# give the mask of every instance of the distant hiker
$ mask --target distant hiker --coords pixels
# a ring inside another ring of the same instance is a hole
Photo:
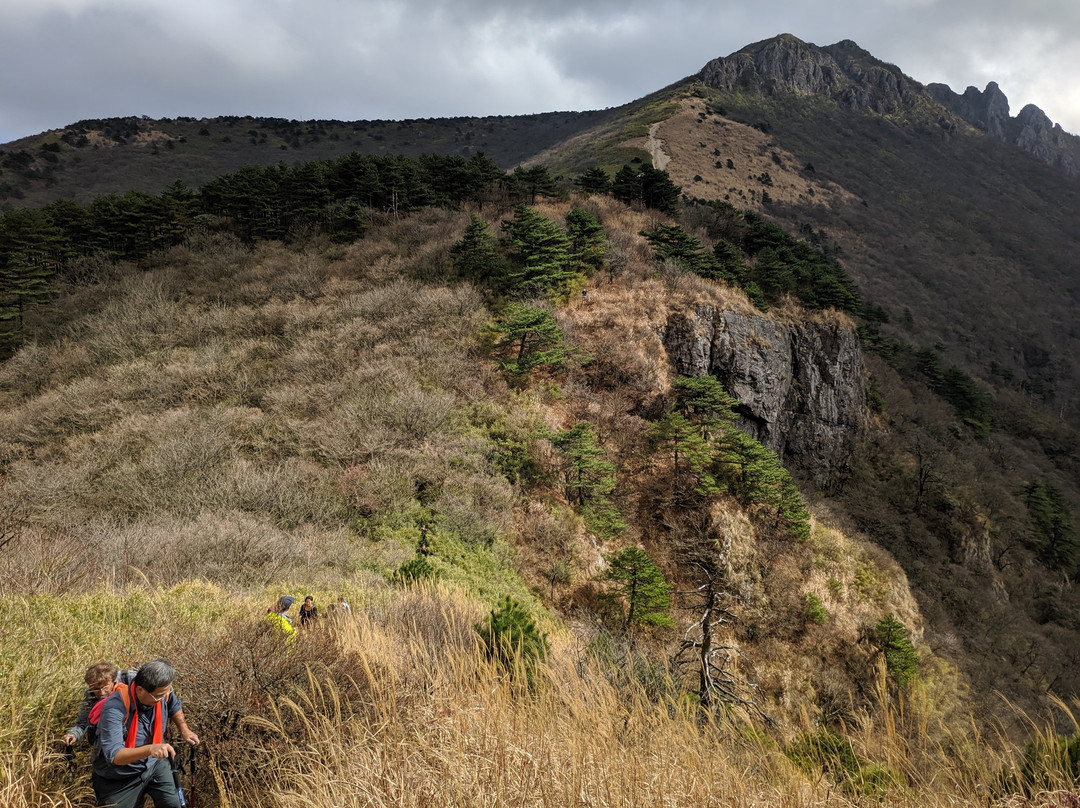
[[[313,597],[309,595],[305,597],[304,602],[300,609],[300,617],[301,627],[314,627],[318,618],[318,611],[313,602]]]
[[[288,642],[296,638],[297,630],[287,612],[295,600],[292,596],[284,595],[279,598],[274,607],[268,609],[266,619]]]
[[[97,705],[111,693],[115,683],[130,684],[135,678],[136,670],[119,671],[115,665],[107,661],[102,661],[90,666],[85,672],[84,679],[87,686],[83,693],[83,697],[75,723],[62,737],[62,741],[68,746],[72,746],[86,735],[92,744],[96,730],[96,720],[91,722],[91,713]]]
[[[423,523],[420,527],[420,538],[417,547],[417,553],[422,556],[426,556],[429,555],[430,551],[428,544],[427,537],[428,525]]]
[[[92,781],[98,805],[113,808],[137,808],[146,794],[150,796],[156,808],[180,808],[181,804],[169,760],[176,755],[176,749],[164,739],[166,724],[172,722],[183,741],[195,747],[200,743],[198,736],[187,726],[180,699],[171,689],[176,672],[167,659],[157,658],[142,665],[131,684],[118,686],[107,698],[102,706],[92,760],[93,766]]]
[[[337,605],[340,612],[343,616],[351,616],[352,612],[350,604],[345,600],[343,596],[339,596]]]

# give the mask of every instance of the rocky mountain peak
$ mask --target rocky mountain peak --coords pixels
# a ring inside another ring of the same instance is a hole
[[[1010,117],[1008,99],[996,82],[989,82],[982,93],[970,85],[962,95],[953,92],[948,85],[935,83],[927,85],[926,90],[931,97],[973,125],[997,139],[1014,145],[1072,176],[1080,176],[1080,137],[1064,132],[1060,125],[1054,124],[1040,108],[1032,104],[1026,105],[1014,119]]]
[[[878,60],[851,40],[844,40],[825,49],[786,34],[745,47],[729,56],[710,61],[695,77],[703,83],[721,90],[754,89],[769,95],[786,92],[802,95],[826,95],[850,110],[869,109],[881,113],[892,112],[904,104],[911,92],[921,90],[921,85],[907,77],[896,67]]]
[[[899,68],[878,59],[850,39],[823,48],[786,33],[745,47],[728,56],[710,60],[694,78],[721,91],[757,91],[769,96],[787,93],[803,96],[816,95],[826,96],[852,112],[868,111],[886,115],[915,108],[918,101],[932,100],[994,138],[1010,143],[1072,176],[1080,176],[1080,137],[1066,133],[1037,108],[1029,105],[1015,118],[1009,118],[1009,101],[996,82],[989,82],[982,92],[970,85],[962,95],[953,92],[948,85],[933,83],[925,86],[905,75]],[[945,127],[948,116],[943,114],[938,122]]]

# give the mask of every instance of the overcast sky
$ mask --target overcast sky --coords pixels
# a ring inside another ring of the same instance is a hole
[[[189,0],[0,0],[0,143],[89,118],[137,115],[154,117],[240,115],[351,120],[513,114],[601,108],[623,104],[698,71],[707,61],[784,32],[821,46],[849,38],[921,83],[944,82],[958,92],[995,80],[1009,99],[1011,115],[1032,102],[1069,132],[1080,134],[1080,0],[832,0],[828,4],[797,0],[576,0]]]

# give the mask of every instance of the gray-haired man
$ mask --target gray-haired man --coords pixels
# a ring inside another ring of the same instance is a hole
[[[199,737],[187,727],[179,697],[171,691],[176,672],[166,659],[158,658],[143,664],[131,684],[114,691],[106,700],[101,710],[93,756],[93,784],[99,807],[134,808],[140,804],[144,795],[150,795],[156,808],[179,808],[180,803],[169,760],[176,754],[174,747],[165,741],[165,727],[172,720],[184,741],[193,746],[199,744]]]

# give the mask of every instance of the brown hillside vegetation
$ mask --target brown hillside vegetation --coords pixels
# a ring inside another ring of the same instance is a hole
[[[190,724],[205,738],[199,805],[446,805],[1056,805],[1075,798],[1075,776],[1056,758],[1040,766],[1046,778],[1026,786],[1012,775],[1023,767],[1022,716],[995,698],[971,699],[963,675],[944,657],[897,562],[825,504],[816,506],[805,541],[778,528],[771,512],[721,493],[705,502],[672,489],[672,460],[653,449],[649,434],[673,379],[658,332],[667,312],[697,301],[749,311],[743,294],[655,262],[641,231],[660,219],[603,198],[536,205],[555,221],[577,203],[592,212],[608,233],[607,264],[568,305],[550,307],[580,358],[564,369],[508,379],[489,357],[497,298],[453,276],[449,250],[469,221],[467,213],[429,210],[407,217],[374,217],[367,238],[348,246],[262,244],[251,250],[229,236],[203,234],[139,267],[92,262],[93,285],[74,288],[27,327],[36,337],[0,367],[0,516],[0,618],[8,629],[0,656],[0,708],[11,720],[0,732],[0,803],[22,808],[86,804],[89,792],[84,752],[69,771],[53,743],[73,716],[82,670],[101,657],[127,667],[159,653],[174,659]],[[695,615],[696,571],[685,555],[695,542],[716,549],[724,586],[714,637],[731,699],[714,711],[701,711],[695,693],[696,673],[676,653]],[[552,434],[587,421],[617,480],[612,497],[627,527],[606,537],[589,530],[567,495]],[[605,556],[625,547],[643,547],[674,585],[673,626],[620,631],[623,610],[605,596]],[[548,636],[549,654],[500,666],[484,653],[475,627],[504,595],[524,605]],[[284,647],[259,619],[280,593],[312,594],[321,606],[345,595],[356,620],[326,623]],[[920,675],[903,689],[888,678],[873,626],[890,613],[910,631]],[[438,582],[413,583],[406,573],[423,535]],[[483,210],[494,232],[507,211]],[[792,302],[770,317],[802,317]]]
[[[832,210],[855,201],[853,195],[837,185],[817,178],[798,157],[780,146],[775,139],[752,126],[724,118],[717,107],[703,98],[690,95],[679,100],[677,113],[654,125],[649,138],[628,141],[626,145],[642,148],[648,151],[658,148],[668,160],[662,166],[654,159],[654,166],[667,170],[672,179],[688,195],[706,199],[722,199],[742,209],[767,210],[763,195],[778,203],[817,206]]]

